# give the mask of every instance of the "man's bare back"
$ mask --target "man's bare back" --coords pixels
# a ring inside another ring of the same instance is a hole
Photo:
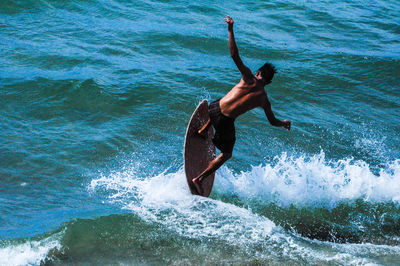
[[[221,112],[225,115],[232,118],[236,118],[242,114],[257,107],[261,107],[265,102],[267,96],[265,92],[264,87],[256,78],[253,78],[253,83],[247,84],[242,78],[238,84],[234,87],[220,100],[220,104]]]
[[[208,127],[212,124],[215,130],[213,141],[215,145],[221,152],[219,156],[213,160],[203,172],[197,177],[192,180],[193,183],[199,195],[203,195],[201,184],[204,179],[220,167],[231,158],[234,145],[236,139],[234,122],[237,117],[257,107],[262,107],[271,125],[279,127],[283,127],[290,130],[291,122],[287,120],[282,121],[276,118],[273,112],[267,95],[264,88],[267,84],[271,83],[273,77],[276,70],[271,64],[267,63],[259,69],[254,76],[250,69],[244,65],[239,55],[234,36],[233,29],[233,19],[229,16],[224,20],[228,23],[229,41],[229,49],[232,58],[242,75],[240,82],[229,91],[222,99],[215,101],[210,104],[209,111],[210,118],[202,128],[198,130],[199,135],[205,137],[204,133],[208,132]]]

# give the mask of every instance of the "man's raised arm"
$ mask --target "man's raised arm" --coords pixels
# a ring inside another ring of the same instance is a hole
[[[232,18],[228,15],[226,19],[225,17],[225,23],[226,21],[228,25],[229,39],[229,46],[230,54],[232,58],[242,75],[243,79],[246,83],[250,83],[250,84],[254,82],[253,77],[253,75],[251,71],[248,67],[244,65],[239,55],[239,52],[236,44],[234,35],[233,30],[233,26],[234,22]]]
[[[262,107],[271,125],[279,127],[283,127],[289,130],[290,130],[291,126],[291,122],[287,120],[282,121],[276,118],[272,110],[271,105],[271,104],[267,98]]]

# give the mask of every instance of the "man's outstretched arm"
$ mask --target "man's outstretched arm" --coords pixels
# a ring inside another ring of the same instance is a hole
[[[233,23],[234,23],[233,19],[229,16],[228,15],[226,19],[225,17],[225,23],[226,21],[228,25],[229,39],[229,46],[230,54],[232,58],[242,75],[243,79],[246,83],[250,83],[250,84],[254,82],[253,75],[250,69],[246,66],[244,64],[241,59],[239,55],[239,52],[236,44],[234,35],[233,30]]]
[[[290,130],[291,126],[291,122],[287,120],[284,120],[282,121],[276,118],[272,110],[271,105],[271,104],[267,98],[262,107],[271,125],[279,127],[283,127],[289,130]]]

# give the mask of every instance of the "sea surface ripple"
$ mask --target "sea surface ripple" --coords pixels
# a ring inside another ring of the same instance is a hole
[[[0,265],[79,264],[332,264],[400,264],[400,26],[398,2],[393,0],[359,1],[233,1],[73,0],[4,0],[0,5]],[[237,140],[232,159],[217,172],[214,188],[210,198],[193,197],[188,190],[183,170],[182,149],[187,122],[197,104],[203,99],[213,100],[221,97],[240,80],[240,74],[229,55],[227,27],[223,19],[227,15],[233,16],[236,40],[243,60],[254,72],[267,61],[272,63],[279,69],[273,81],[266,89],[277,118],[292,120],[291,132],[270,126],[262,110],[254,110],[237,119]]]

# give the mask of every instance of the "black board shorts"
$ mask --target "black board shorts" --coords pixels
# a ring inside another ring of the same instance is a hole
[[[222,152],[228,153],[232,153],[236,138],[235,137],[235,128],[234,123],[235,119],[226,116],[221,113],[220,106],[220,98],[209,105],[209,114],[211,123],[215,130],[214,136],[212,140],[215,146]]]

